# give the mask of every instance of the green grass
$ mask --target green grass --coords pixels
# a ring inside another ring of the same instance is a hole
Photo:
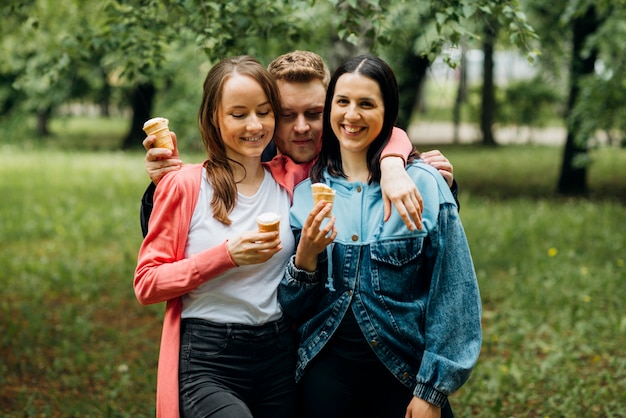
[[[0,255],[2,294],[0,306],[0,411],[7,416],[151,416],[156,358],[156,350],[159,333],[160,309],[141,308],[133,299],[132,283],[133,269],[141,236],[137,221],[139,199],[146,184],[140,154],[128,155],[113,153],[62,152],[47,150],[27,152],[5,149],[10,158],[1,167],[0,235],[3,243]]]
[[[484,344],[479,362],[468,383],[450,399],[458,417],[626,417],[624,398],[626,391],[626,314],[623,303],[626,298],[626,188],[624,178],[626,149],[599,149],[592,154],[596,162],[589,172],[590,198],[570,199],[553,196],[560,163],[560,149],[541,147],[503,147],[492,149],[468,146],[440,147],[453,162],[461,190],[461,213],[473,253],[484,304]],[[58,151],[51,140],[44,147],[0,147],[5,158],[0,166],[0,280],[0,417],[153,417],[156,371],[163,305],[143,307],[136,302],[131,283],[141,236],[138,220],[139,201],[147,182],[141,153]],[[200,161],[200,155],[183,157],[188,161]]]

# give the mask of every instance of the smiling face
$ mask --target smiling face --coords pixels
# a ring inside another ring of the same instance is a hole
[[[229,158],[241,162],[249,158],[254,158],[258,159],[274,134],[275,122],[275,116],[267,96],[259,83],[252,78],[235,73],[224,82],[222,96],[217,113],[217,124]]]
[[[306,163],[317,157],[321,148],[321,138],[323,123],[323,112],[326,90],[321,80],[316,79],[310,81],[302,82],[295,82],[278,79],[277,84],[281,95],[282,107],[282,113],[277,126],[274,140],[280,152],[290,157],[297,163]]]
[[[357,73],[346,73],[338,77],[333,96],[330,117],[331,127],[338,140],[342,154],[348,152],[366,156],[368,148],[381,132],[384,123],[385,109],[383,99],[379,85],[375,80]]]

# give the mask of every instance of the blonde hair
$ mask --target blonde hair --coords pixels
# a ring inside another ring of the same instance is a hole
[[[268,67],[268,71],[278,80],[283,80],[289,82],[307,82],[318,79],[322,82],[325,88],[327,88],[330,80],[330,73],[323,59],[318,54],[308,51],[296,50],[280,56],[273,60]]]

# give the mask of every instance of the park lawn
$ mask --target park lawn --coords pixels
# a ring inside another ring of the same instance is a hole
[[[590,199],[569,199],[553,196],[560,162],[560,149],[544,147],[503,147],[491,149],[469,146],[449,146],[440,148],[452,159],[461,189],[461,214],[472,250],[483,299],[484,344],[479,362],[468,383],[450,398],[457,416],[496,417],[626,416],[624,397],[626,390],[626,313],[622,305],[626,297],[626,183],[625,178],[626,150],[602,149],[593,152],[596,163],[590,171]],[[4,162],[0,167],[0,284],[0,417],[142,417],[153,416],[157,359],[163,304],[147,307],[137,304],[131,284],[141,235],[138,219],[140,197],[147,184],[141,152],[103,152],[3,147]],[[185,161],[200,161],[201,155],[185,156]]]

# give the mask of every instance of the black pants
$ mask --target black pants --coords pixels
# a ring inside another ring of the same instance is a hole
[[[186,319],[182,321],[179,381],[181,417],[237,418],[294,418],[296,414],[296,387],[294,377],[296,357],[296,342],[294,333],[286,322],[282,320],[258,326],[234,324],[217,324],[197,319]]]
[[[304,414],[304,418],[404,418],[407,407],[413,397],[412,391],[397,380],[376,357],[373,351],[371,359],[364,361],[363,356],[359,356],[359,361],[354,361],[331,349],[324,349],[317,358],[313,360],[307,369],[301,382],[301,390]],[[441,418],[453,418],[453,413],[448,403],[442,410]]]

